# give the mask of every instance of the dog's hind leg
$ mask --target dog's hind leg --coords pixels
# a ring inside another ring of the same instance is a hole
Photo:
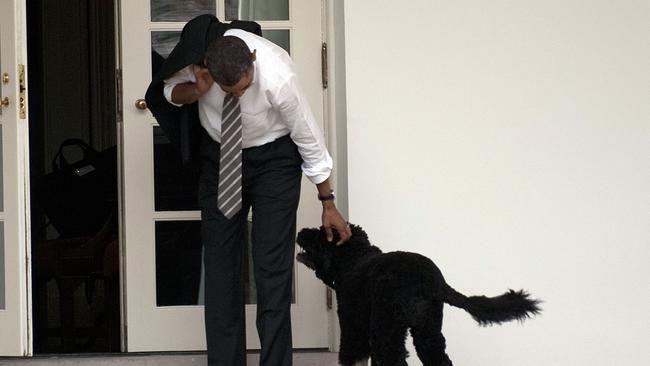
[[[446,346],[445,339],[441,332],[443,312],[443,303],[439,302],[435,303],[427,302],[422,303],[417,306],[415,321],[411,328],[411,333],[417,354],[424,366],[452,366],[452,363],[445,351]]]

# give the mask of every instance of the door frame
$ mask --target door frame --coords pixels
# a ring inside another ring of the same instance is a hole
[[[345,31],[343,15],[344,2],[336,0],[323,0],[323,40],[327,45],[326,61],[327,65],[327,87],[324,94],[324,123],[326,130],[327,146],[333,160],[334,168],[330,179],[332,187],[337,193],[337,207],[343,217],[348,218],[347,157],[347,121],[345,71]],[[329,301],[331,301],[328,320],[329,336],[329,350],[335,352],[339,351],[340,328],[338,319],[336,295],[334,291],[328,288]]]
[[[7,72],[10,77],[9,83],[1,86],[3,90],[3,98],[7,96],[12,104],[2,112],[7,114],[3,123],[3,137],[10,136],[2,146],[3,170],[16,174],[14,176],[3,174],[3,195],[13,199],[4,199],[3,218],[5,225],[5,294],[9,295],[9,288],[19,296],[6,296],[5,310],[0,312],[0,321],[4,317],[18,315],[19,334],[9,342],[4,341],[8,349],[16,350],[13,355],[29,356],[33,353],[32,330],[31,267],[30,228],[29,209],[30,205],[29,192],[29,154],[28,107],[25,116],[20,116],[17,107],[19,96],[18,67],[23,64],[25,86],[27,85],[26,4],[24,0],[10,0],[5,6],[10,21],[2,25],[5,31],[9,30],[13,35],[9,43],[2,44],[3,50],[10,50],[11,60],[2,65],[2,73]],[[26,97],[29,91],[25,90]]]

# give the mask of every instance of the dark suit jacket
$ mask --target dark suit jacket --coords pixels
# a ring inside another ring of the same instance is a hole
[[[206,14],[195,17],[184,26],[179,43],[174,48],[167,59],[160,64],[147,90],[145,97],[148,108],[156,119],[172,144],[178,147],[184,163],[198,160],[200,136],[205,132],[199,122],[197,103],[177,107],[169,103],[164,96],[164,80],[188,65],[200,63],[203,61],[205,52],[210,41],[223,35],[227,29],[236,28],[251,32],[261,36],[261,28],[257,22],[236,20],[229,23],[222,23],[214,15]]]

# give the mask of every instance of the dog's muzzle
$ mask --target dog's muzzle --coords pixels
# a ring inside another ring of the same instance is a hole
[[[310,260],[309,256],[306,252],[302,251],[298,253],[297,252],[296,259],[298,262],[303,264],[309,268],[313,270],[315,269],[315,265],[313,261],[311,260]]]

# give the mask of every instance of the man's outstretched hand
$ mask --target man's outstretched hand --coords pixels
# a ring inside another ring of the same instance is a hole
[[[333,230],[339,233],[340,240],[335,245],[339,245],[344,243],[351,238],[351,230],[349,224],[344,219],[332,201],[323,202],[322,225],[326,232],[327,240],[331,242],[334,239]]]

